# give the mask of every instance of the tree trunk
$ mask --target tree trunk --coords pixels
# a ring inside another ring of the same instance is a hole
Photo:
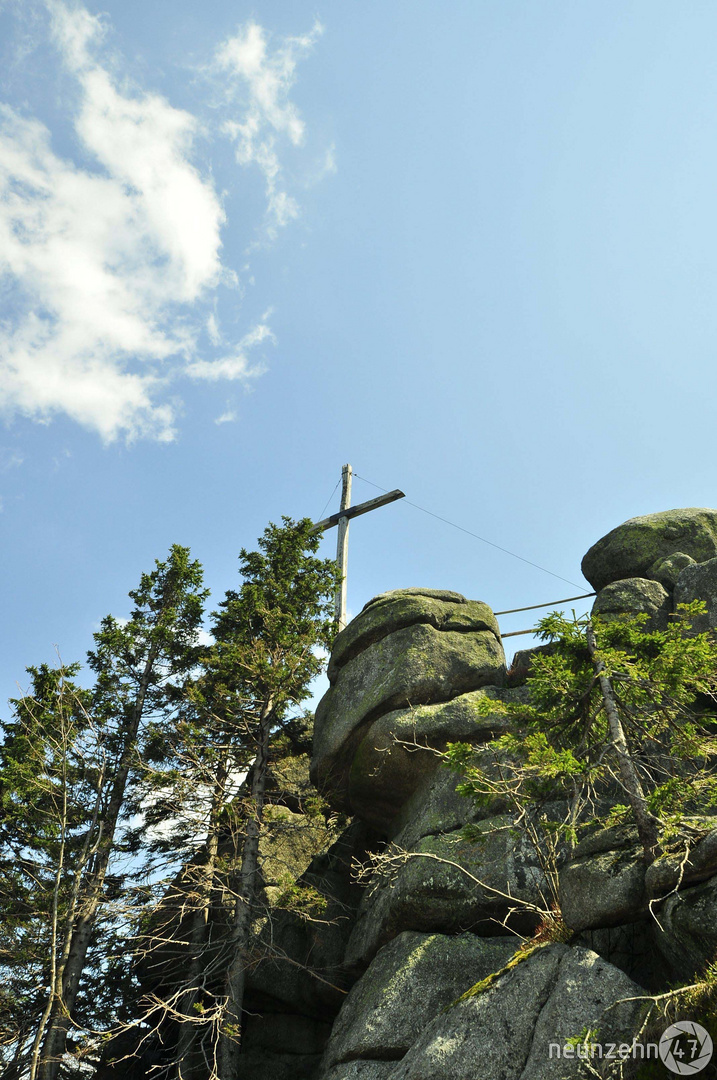
[[[125,792],[147,692],[159,650],[158,645],[153,645],[148,654],[132,712],[123,739],[123,747],[117,772],[112,783],[108,809],[101,822],[102,836],[88,876],[88,892],[81,906],[81,912],[73,930],[61,976],[62,996],[54,1005],[43,1044],[38,1076],[40,1080],[57,1080],[68,1033],[98,909],[101,901],[105,878],[113,849],[114,836],[124,801]]]
[[[600,688],[606,712],[612,743],[616,753],[621,782],[627,794],[637,824],[638,834],[644,850],[645,861],[651,863],[662,853],[659,844],[659,820],[649,811],[643,789],[629,749],[611,683],[605,671],[605,664],[597,655],[597,645],[592,624],[588,621],[586,633],[588,647]]]
[[[198,999],[199,983],[204,967],[204,951],[208,927],[212,892],[214,887],[219,841],[219,819],[225,796],[227,768],[223,762],[214,788],[204,859],[197,884],[197,902],[193,914],[189,943],[192,956],[184,980],[186,988],[181,995],[177,1007],[177,1012],[188,1019],[179,1022],[175,1060],[177,1080],[188,1080],[192,1071],[191,1057],[195,1042],[196,1032],[194,1006]]]
[[[232,955],[225,983],[225,1011],[220,1028],[217,1054],[218,1080],[238,1080],[242,1012],[245,986],[246,964],[259,869],[259,843],[264,807],[271,724],[273,717],[273,703],[271,697],[265,703],[260,716],[256,758],[252,767],[251,805],[248,817],[236,898],[234,922],[230,945]]]
[[[59,897],[64,867],[67,821],[67,746],[63,731],[62,751],[63,757],[61,813],[61,836],[55,877],[51,913],[50,968],[50,990],[33,1043],[30,1064],[29,1080],[36,1080],[40,1064],[40,1055],[46,1027],[50,1019],[61,983],[61,963],[62,951],[59,947]],[[79,885],[79,873],[75,880],[75,894]],[[85,847],[88,850],[89,835]]]

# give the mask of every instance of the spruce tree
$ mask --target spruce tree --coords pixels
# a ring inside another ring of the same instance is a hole
[[[78,669],[33,669],[33,692],[15,703],[16,721],[8,726],[0,759],[2,800],[12,812],[3,833],[3,867],[7,867],[13,855],[41,858],[42,871],[24,918],[37,940],[47,942],[49,962],[36,1007],[39,1014],[30,1049],[26,1043],[18,1052],[19,1074],[33,1080],[55,1080],[59,1073],[71,1030],[80,1025],[81,983],[91,973],[93,943],[108,932],[101,919],[125,886],[117,861],[125,849],[124,833],[133,787],[143,771],[142,754],[144,734],[151,720],[171,706],[174,690],[187,676],[198,656],[197,640],[204,598],[201,567],[190,559],[188,549],[174,545],[167,559],[142,576],[138,588],[129,594],[135,606],[125,623],[109,616],[103,620],[88,661],[97,678],[92,692],[80,691],[67,681]],[[23,928],[18,924],[16,937],[23,938]]]
[[[505,708],[515,729],[482,749],[458,743],[449,748],[446,761],[463,775],[462,790],[483,806],[507,800],[524,823],[541,813],[540,806],[562,800],[569,806],[564,821],[543,823],[553,836],[558,831],[573,844],[583,828],[626,822],[635,825],[648,864],[662,853],[662,844],[676,834],[694,832],[694,820],[717,807],[717,639],[712,632],[695,633],[693,626],[705,606],[699,601],[679,608],[666,630],[646,630],[646,616],[568,619],[556,611],[540,621],[537,632],[550,649],[533,657],[529,679],[530,704]],[[498,703],[490,702],[491,710],[501,709]]]
[[[91,696],[73,682],[80,665],[28,668],[32,685],[22,697],[11,701],[12,716],[4,725],[4,736],[0,750],[0,1049],[7,1077],[37,1076],[41,1046],[46,1035],[54,1002],[60,998],[64,959],[81,898],[83,880],[92,858],[103,783],[101,737],[91,718]]]
[[[241,551],[240,566],[243,582],[239,591],[229,591],[213,624],[217,644],[209,669],[221,686],[226,722],[251,748],[250,786],[246,806],[246,819],[240,858],[234,884],[235,897],[229,938],[232,957],[225,979],[217,1059],[218,1080],[237,1080],[242,1011],[249,949],[259,881],[259,841],[264,820],[271,741],[290,722],[292,711],[310,696],[309,685],[322,668],[321,650],[329,650],[334,632],[332,600],[337,578],[335,562],[314,557],[320,541],[309,518],[296,523],[284,517],[282,526],[269,525],[259,541],[259,552]]]
[[[253,553],[242,548],[240,559],[241,587],[228,591],[212,621],[213,644],[205,649],[193,674],[177,692],[179,708],[169,727],[161,719],[148,743],[148,761],[156,744],[159,757],[145,777],[143,843],[153,859],[184,857],[184,867],[173,866],[173,876],[138,940],[138,960],[150,987],[145,1018],[161,1031],[163,1044],[174,1041],[174,1076],[207,1075],[223,1079],[237,1076],[245,977],[262,909],[263,878],[260,845],[275,824],[267,806],[289,798],[279,774],[305,733],[306,721],[301,704],[310,696],[310,683],[321,670],[334,632],[332,600],[337,578],[335,562],[315,557],[319,541],[308,518],[298,522],[285,517],[280,525],[269,524]],[[295,808],[308,811],[307,801],[300,798]]]

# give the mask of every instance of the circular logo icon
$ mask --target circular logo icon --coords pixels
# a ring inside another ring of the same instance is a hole
[[[697,1074],[709,1064],[713,1053],[713,1044],[709,1033],[698,1023],[691,1021],[680,1021],[667,1028],[660,1039],[659,1054],[662,1061],[669,1070],[679,1075],[687,1076]]]

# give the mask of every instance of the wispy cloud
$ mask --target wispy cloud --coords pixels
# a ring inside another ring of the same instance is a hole
[[[252,363],[249,355],[252,350],[266,341],[275,341],[275,338],[266,320],[271,312],[267,312],[260,323],[253,327],[239,342],[230,354],[210,361],[199,359],[192,360],[186,366],[186,373],[193,378],[209,381],[245,379],[253,378],[263,373],[265,369],[262,363]]]
[[[157,95],[131,86],[116,76],[104,50],[102,22],[83,7],[60,0],[46,0],[53,38],[65,70],[75,81],[79,97],[72,123],[83,152],[82,165],[57,154],[50,131],[40,120],[0,104],[0,275],[9,304],[0,327],[0,409],[46,422],[59,412],[98,432],[105,441],[146,436],[165,441],[174,438],[178,409],[170,381],[180,376],[208,381],[252,379],[264,369],[249,353],[274,340],[266,315],[236,343],[224,341],[211,300],[221,284],[236,285],[236,275],[222,264],[221,235],[226,216],[209,167],[201,169],[195,156],[198,136],[208,134],[198,117]],[[303,139],[304,125],[288,97],[298,56],[309,48],[317,32],[281,43],[272,54],[263,28],[253,23],[220,47],[213,64],[225,74],[234,111],[235,80],[244,79],[250,87],[248,108],[237,133],[237,155],[242,164],[259,163],[265,173],[272,230],[296,216],[297,207],[282,185],[276,138],[282,133],[295,145]]]
[[[22,465],[24,461],[24,457],[19,451],[6,448],[0,446],[0,472],[7,472]]]
[[[214,423],[217,425],[221,425],[234,422],[237,418],[237,412],[232,408],[228,408],[221,414],[215,418]]]
[[[317,21],[309,34],[286,38],[272,53],[266,31],[254,21],[250,21],[218,48],[211,69],[227,77],[226,94],[244,106],[241,118],[227,120],[223,128],[234,142],[237,161],[242,166],[257,165],[265,177],[267,200],[267,234],[274,239],[279,229],[298,216],[299,204],[286,190],[283,183],[279,146],[283,140],[295,147],[301,145],[305,136],[305,124],[289,95],[295,81],[298,60],[309,53],[324,30]]]

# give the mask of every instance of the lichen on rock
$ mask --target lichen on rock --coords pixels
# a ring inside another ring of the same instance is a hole
[[[650,866],[632,824],[605,825],[609,809],[625,799],[618,783],[595,799],[595,819],[573,848],[574,837],[556,840],[549,877],[527,829],[520,827],[521,808],[505,795],[476,804],[458,793],[456,774],[441,767],[437,753],[449,742],[467,742],[478,748],[477,761],[487,759],[489,741],[515,730],[507,704],[529,704],[531,661],[554,647],[524,653],[513,666],[508,687],[499,631],[489,607],[444,590],[416,589],[386,593],[373,599],[337,639],[330,666],[330,689],[317,710],[312,776],[334,805],[357,815],[383,838],[366,856],[362,885],[376,870],[356,909],[339,973],[352,987],[334,1023],[318,1080],[578,1080],[586,1074],[576,1047],[581,1035],[598,1041],[630,1044],[640,1031],[650,994],[698,976],[717,949],[717,833],[709,816],[689,821],[690,853],[674,832]],[[677,603],[706,600],[707,613],[694,630],[717,628],[717,510],[690,508],[630,519],[596,543],[584,558],[583,571],[598,592],[593,611],[607,620],[646,614],[645,630],[666,629]],[[544,791],[523,811],[565,820],[566,794]],[[563,934],[547,938],[557,874]]]
[[[685,508],[644,515],[630,519],[609,532],[592,546],[582,560],[582,573],[597,592],[613,581],[634,577],[652,577],[651,569],[657,562],[678,552],[685,554],[699,563],[717,557],[717,510],[706,508]]]
[[[503,938],[480,938],[468,933],[454,936],[406,931],[397,936],[379,952],[364,975],[351,991],[336,1020],[324,1057],[324,1068],[353,1058],[400,1059],[419,1037],[427,1024],[473,981],[500,967],[515,950],[513,941]]]
[[[459,696],[488,685],[501,686],[505,680],[505,659],[495,618],[486,604],[468,601],[456,594],[457,599],[439,599],[424,590],[414,593],[401,590],[376,599],[339,635],[330,668],[331,685],[316,709],[311,777],[318,788],[337,808],[354,811],[351,792],[351,774],[356,754],[373,724],[388,713],[452,701]],[[361,769],[361,758],[352,779],[360,804],[374,765]],[[372,788],[378,794],[385,785],[377,781]],[[424,764],[416,759],[419,780]]]
[[[672,609],[672,601],[670,595],[659,581],[636,577],[623,579],[609,584],[598,593],[592,609],[593,614],[599,615],[605,620],[634,617],[638,615],[648,616],[643,625],[644,632],[666,629]]]
[[[392,1080],[464,1080],[468,1077],[479,1077],[483,1080],[574,1080],[583,1075],[581,1060],[567,1059],[561,1054],[567,1042],[586,1030],[594,1032],[594,1037],[619,1043],[633,1038],[645,1009],[644,1002],[632,1000],[611,1009],[617,1000],[644,997],[643,989],[590,950],[555,943],[537,950],[493,981],[483,993],[469,995],[431,1023],[392,1075]],[[560,1047],[560,1056],[549,1049]]]

